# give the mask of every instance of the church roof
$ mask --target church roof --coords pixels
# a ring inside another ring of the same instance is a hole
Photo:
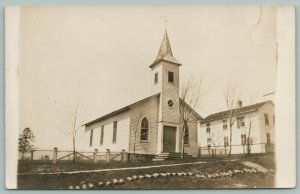
[[[228,110],[212,114],[208,116],[200,122],[203,123],[204,123],[220,119],[226,119],[231,114],[232,110],[236,111],[235,112],[235,115],[238,115],[246,113],[255,111],[259,108],[265,104],[269,102],[273,104],[273,102],[269,100],[270,101],[266,101],[254,104],[247,106],[230,110]]]
[[[157,56],[155,60],[150,66],[151,69],[153,67],[161,61],[167,61],[173,63],[177,65],[181,65],[181,63],[176,60],[173,55],[169,40],[168,35],[166,30],[160,47],[160,48]]]
[[[119,113],[123,112],[127,110],[130,110],[131,107],[145,101],[150,99],[152,98],[160,95],[160,93],[156,93],[158,94],[155,94],[151,96],[147,97],[143,99],[133,103],[129,105],[119,109],[107,114],[100,117],[84,124],[83,125],[83,126],[87,126],[96,122],[98,122],[109,117]]]

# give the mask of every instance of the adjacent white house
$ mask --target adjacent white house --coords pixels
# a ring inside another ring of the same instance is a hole
[[[247,153],[247,147],[246,143],[248,136],[250,141],[251,153],[261,153],[272,152],[274,151],[275,131],[275,118],[274,105],[272,101],[267,101],[242,107],[242,101],[238,101],[236,109],[224,111],[209,115],[198,123],[198,132],[199,146],[202,150],[202,154],[210,154],[208,150],[217,149],[217,152],[227,153],[229,152],[230,136],[230,116],[232,121],[232,154],[242,154]]]

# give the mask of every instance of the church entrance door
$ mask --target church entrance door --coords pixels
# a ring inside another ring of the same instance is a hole
[[[175,152],[176,144],[176,127],[166,126],[164,126],[163,139],[163,152]]]

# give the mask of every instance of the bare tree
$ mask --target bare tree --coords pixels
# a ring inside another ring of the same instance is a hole
[[[27,152],[31,149],[33,148],[33,144],[35,140],[35,137],[32,130],[29,128],[25,128],[23,131],[23,133],[19,135],[18,144],[18,149],[22,154],[22,155],[21,159],[24,160],[24,156],[25,152]]]
[[[189,79],[182,85],[180,93],[180,98],[179,107],[180,117],[183,123],[182,127],[181,146],[181,158],[184,158],[184,144],[186,139],[187,141],[188,137],[189,127],[188,127],[189,122],[192,122],[193,115],[199,115],[194,111],[198,109],[200,101],[201,96],[200,96],[203,92],[203,85],[201,80],[196,80],[193,76],[189,76]]]
[[[83,128],[83,126],[82,126],[84,122],[83,117],[83,110],[82,110],[77,102],[72,106],[71,106],[67,109],[65,114],[58,128],[62,131],[61,132],[70,137],[72,141],[73,155],[73,163],[77,162],[76,161],[76,144],[77,142],[82,136],[83,135],[79,136],[81,128],[82,130]]]
[[[248,120],[247,129],[247,134],[248,132],[246,139],[246,155],[249,156],[251,155],[251,149],[253,141],[253,137],[252,139],[251,134],[252,136],[251,131],[252,129],[254,124],[253,119],[253,114],[255,113],[251,112],[250,112],[248,116],[247,122]]]
[[[227,111],[223,113],[223,118],[229,120],[229,134],[230,132],[229,139],[229,156],[231,156],[232,146],[232,129],[234,124],[236,120],[236,113],[237,109],[236,108],[236,104],[239,98],[239,94],[238,92],[237,85],[232,82],[233,81],[228,81],[228,82],[224,90],[224,98],[226,105]]]
[[[213,152],[215,152],[215,155],[217,150],[221,144],[222,137],[223,137],[222,133],[219,132],[221,131],[211,130],[209,133],[210,143],[211,141],[212,146],[210,146],[208,152],[209,150],[209,154],[211,149],[212,152],[211,154],[212,159],[214,157],[214,153]]]

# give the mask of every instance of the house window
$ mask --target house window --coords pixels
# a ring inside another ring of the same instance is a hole
[[[210,148],[211,146],[211,142],[212,142],[211,138],[207,138],[207,147]]]
[[[173,83],[174,81],[174,73],[169,71],[168,74],[168,82],[169,82]]]
[[[90,146],[92,146],[93,142],[93,129],[91,129],[90,132]]]
[[[273,114],[273,125],[275,125],[275,116]]]
[[[265,122],[266,125],[270,125],[269,124],[268,114],[264,114]]]
[[[148,139],[149,128],[148,121],[146,118],[144,118],[141,123],[141,129],[140,140],[145,141],[149,140]]]
[[[184,144],[189,144],[189,132],[188,127],[184,126]]]
[[[271,143],[270,134],[271,133],[266,133],[267,143],[268,144],[270,144]]]
[[[240,116],[242,117],[237,117],[237,128],[240,128],[245,126],[244,117],[245,116]]]
[[[113,135],[112,142],[115,143],[116,143],[117,131],[117,121],[114,121],[113,126]]]
[[[228,145],[229,147],[228,136],[225,136],[224,139],[224,147],[226,148]]]
[[[241,144],[244,145],[246,144],[246,134],[241,134]]]
[[[158,83],[158,73],[155,73],[154,80],[154,84]]]
[[[100,137],[100,145],[103,145],[104,131],[104,125],[101,126]]]
[[[227,120],[225,120],[227,119],[223,120],[223,129],[226,130],[227,128]]]
[[[209,133],[210,133],[210,123],[206,123],[206,132]]]

